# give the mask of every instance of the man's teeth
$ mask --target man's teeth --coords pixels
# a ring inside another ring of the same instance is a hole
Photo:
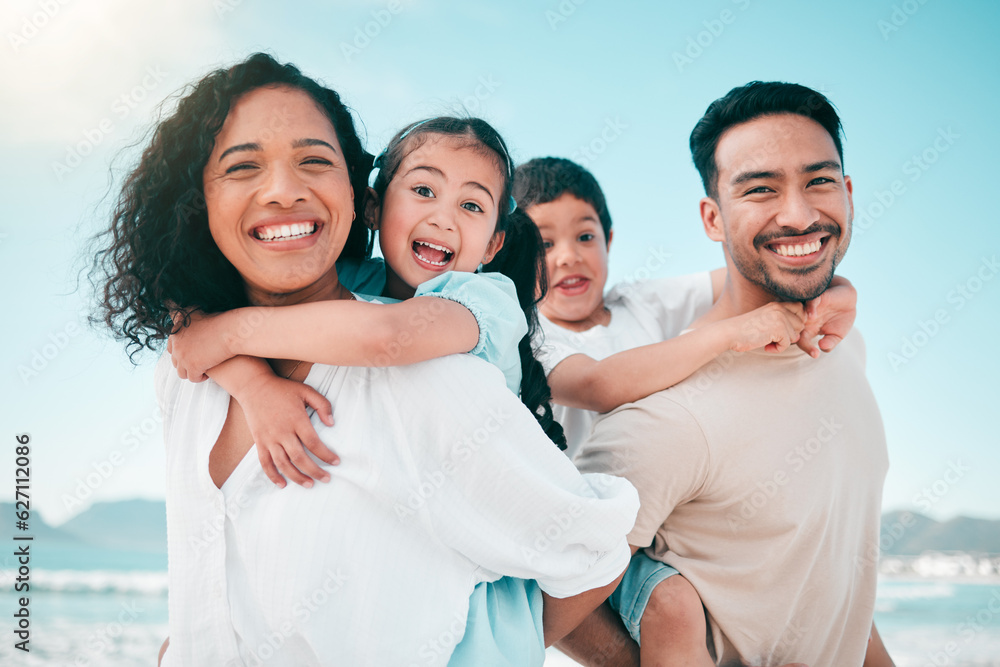
[[[815,253],[819,251],[822,245],[822,241],[816,241],[808,244],[790,245],[778,245],[774,246],[774,251],[778,254],[784,256],[802,256]]]
[[[316,230],[316,223],[293,223],[293,224],[265,227],[261,227],[255,230],[255,235],[257,239],[268,241],[283,239],[294,238],[311,234]]]

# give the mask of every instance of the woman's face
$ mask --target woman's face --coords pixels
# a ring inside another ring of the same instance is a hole
[[[258,88],[241,96],[230,110],[202,174],[210,231],[220,250],[242,276],[252,303],[272,303],[275,295],[283,295],[286,302],[338,297],[340,289],[334,265],[346,242],[354,215],[353,193],[346,162],[332,123],[307,93],[289,86]]]

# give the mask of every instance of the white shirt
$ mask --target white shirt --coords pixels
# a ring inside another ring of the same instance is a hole
[[[312,418],[321,439],[342,457],[341,465],[327,468],[333,480],[305,489],[293,484],[281,490],[265,478],[253,447],[219,490],[208,475],[208,457],[227,415],[229,395],[211,380],[197,385],[178,379],[166,354],[157,367],[157,390],[165,417],[169,574],[170,645],[163,662],[164,667],[222,666],[403,665],[444,665],[465,630],[469,597],[476,584],[506,575],[537,580],[543,591],[563,598],[609,583],[626,568],[630,554],[625,538],[639,509],[636,491],[626,480],[604,475],[580,475],[506,386],[496,367],[466,354],[400,368],[344,368],[314,365],[305,381],[333,401],[335,426],[329,428]]]
[[[611,314],[608,326],[598,325],[580,333],[568,330],[540,315],[542,337],[538,343],[538,357],[548,375],[561,361],[575,354],[584,354],[596,360],[600,360],[622,351],[663,341],[675,337],[712,306],[713,292],[710,273],[704,272],[695,274],[648,281],[618,284],[609,291],[605,298],[605,305]],[[554,416],[565,430],[568,446],[566,453],[572,459],[588,436],[597,412],[553,404]]]

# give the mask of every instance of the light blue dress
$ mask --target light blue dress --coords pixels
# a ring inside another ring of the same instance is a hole
[[[504,667],[527,667],[544,665],[545,656],[542,617],[542,594],[535,581],[502,576],[497,581],[477,583],[470,597],[465,635],[455,648],[449,661],[449,666]],[[503,373],[508,387],[516,394],[520,393],[521,371],[518,344],[527,332],[527,326],[512,281],[502,274],[457,272],[451,271],[418,285],[415,296],[435,296],[460,303],[470,310],[479,324],[480,336],[476,347],[470,353],[498,367]],[[345,260],[337,264],[339,279],[350,290],[363,294],[380,295],[385,285],[385,272],[383,259]]]

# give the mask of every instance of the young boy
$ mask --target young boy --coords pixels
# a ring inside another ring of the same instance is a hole
[[[540,305],[542,336],[538,352],[552,390],[555,414],[565,430],[571,458],[589,435],[594,416],[677,384],[726,351],[742,352],[763,347],[779,352],[795,342],[814,357],[833,348],[852,327],[856,294],[848,281],[837,278],[829,291],[806,307],[797,303],[777,303],[685,333],[687,326],[707,312],[719,295],[726,280],[725,270],[617,285],[605,295],[612,224],[603,193],[592,173],[570,160],[549,157],[531,160],[515,171],[514,196],[518,205],[537,223],[546,249],[548,293]],[[644,570],[626,578],[640,590],[617,590],[611,599],[637,600],[634,610],[618,609],[635,640],[642,636],[639,653],[642,664],[673,665],[713,665],[706,646],[706,622],[700,599],[691,584],[670,567],[644,558],[635,558],[632,566]],[[815,347],[816,334],[825,334]]]
[[[594,416],[677,384],[726,351],[746,351],[766,346],[777,352],[796,342],[814,357],[820,354],[812,340],[818,332],[825,334],[818,347],[829,352],[853,324],[856,294],[848,281],[838,278],[819,304],[811,304],[808,314],[801,304],[771,304],[747,314],[681,336],[688,325],[707,311],[720,292],[726,276],[724,269],[684,276],[620,284],[603,294],[608,275],[608,253],[613,235],[611,219],[602,190],[591,172],[568,159],[548,157],[534,159],[516,168],[514,194],[517,204],[536,222],[546,247],[548,294],[540,306],[542,338],[537,344],[553,395],[557,420],[564,426],[571,458],[588,435]]]

